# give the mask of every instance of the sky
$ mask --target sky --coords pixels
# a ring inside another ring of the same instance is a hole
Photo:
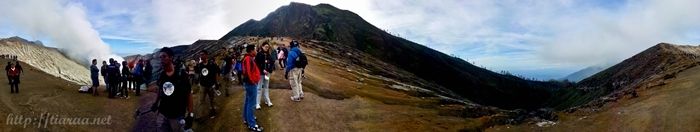
[[[504,71],[540,80],[557,79],[589,66],[615,64],[649,47],[661,42],[692,45],[700,45],[700,7],[700,1],[694,0],[490,0],[438,0],[434,1],[418,0],[302,0],[297,2],[311,4],[328,3],[339,8],[354,12],[372,24],[391,33],[450,55],[459,57],[478,66],[497,72]],[[40,40],[47,45],[66,49],[72,52],[74,57],[127,55],[151,52],[158,47],[190,44],[199,39],[217,39],[240,24],[250,19],[260,20],[274,10],[291,2],[287,0],[261,0],[251,1],[229,0],[18,0],[0,0],[0,33],[0,37],[18,36],[31,40]]]

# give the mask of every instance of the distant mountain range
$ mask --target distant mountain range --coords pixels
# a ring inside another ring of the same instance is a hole
[[[576,82],[580,81],[597,73],[604,70],[610,66],[590,66],[585,68],[570,74],[559,80],[566,80],[574,82]]]

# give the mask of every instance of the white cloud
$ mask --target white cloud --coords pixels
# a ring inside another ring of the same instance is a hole
[[[683,44],[688,44],[693,43],[691,38],[685,35],[691,32],[695,32],[700,30],[700,15],[695,14],[700,11],[697,5],[700,5],[700,1],[666,0],[664,1],[630,1],[618,10],[607,10],[595,9],[585,10],[577,17],[560,17],[566,19],[553,19],[545,28],[553,29],[556,33],[549,39],[542,41],[543,47],[537,51],[543,59],[553,62],[565,62],[586,64],[597,63],[616,62],[629,57],[647,48],[660,42],[669,42]]]
[[[455,54],[492,70],[526,71],[556,69],[576,70],[583,67],[621,61],[659,42],[669,42],[683,44],[693,43],[698,37],[694,36],[700,29],[699,1],[682,0],[596,1],[551,0],[516,0],[496,1],[484,0],[462,1],[455,0],[439,1],[409,1],[387,0],[385,1],[374,1],[372,10],[381,16],[369,18],[371,23],[401,36],[449,54]],[[516,54],[508,54],[509,50],[520,51]],[[565,73],[551,73],[564,75]]]
[[[87,65],[92,58],[97,58],[104,59],[110,57],[115,57],[111,52],[110,48],[99,38],[99,33],[95,30],[87,19],[85,12],[85,8],[82,4],[62,1],[26,0],[4,0],[0,6],[0,23],[7,23],[11,25],[12,29],[19,30],[17,34],[27,34],[34,38],[48,38],[49,44],[65,51],[68,56]]]

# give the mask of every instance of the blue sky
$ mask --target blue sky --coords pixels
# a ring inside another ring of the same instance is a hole
[[[374,25],[391,33],[451,55],[457,56],[474,64],[497,72],[505,70],[512,73],[543,80],[563,77],[580,69],[593,65],[607,65],[616,63],[659,42],[697,45],[700,40],[700,8],[695,8],[700,2],[693,0],[502,0],[443,0],[439,1],[409,0],[385,0],[381,1],[365,0],[309,0],[300,2],[314,5],[320,3],[329,3],[337,7],[355,12]],[[217,39],[238,25],[250,19],[260,19],[280,6],[287,5],[291,1],[281,0],[243,1],[231,0],[139,0],[102,1],[94,0],[58,0],[54,1],[32,0],[1,0],[11,4],[0,5],[0,15],[9,17],[0,18],[0,37],[19,36],[31,39],[39,39],[48,45],[70,49],[78,56],[84,56],[80,50],[86,47],[99,51],[86,56],[125,55],[152,52],[154,48],[192,43],[198,39]],[[39,7],[43,10],[28,10]],[[103,45],[108,47],[94,46]]]

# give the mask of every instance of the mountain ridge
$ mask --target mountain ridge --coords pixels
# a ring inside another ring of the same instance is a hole
[[[250,20],[233,29],[219,40],[228,42],[234,36],[287,36],[303,40],[317,40],[341,43],[369,54],[381,60],[398,67],[438,86],[430,89],[454,93],[460,98],[481,104],[495,106],[508,109],[515,109],[519,108],[534,109],[539,108],[546,99],[550,96],[548,90],[559,86],[551,83],[526,80],[510,75],[503,75],[473,65],[461,59],[451,56],[430,48],[390,34],[372,25],[364,20],[358,15],[349,11],[339,9],[327,4],[321,4],[314,6],[293,2],[289,5],[280,7],[261,20]],[[392,78],[402,78],[394,76],[388,76]]]

